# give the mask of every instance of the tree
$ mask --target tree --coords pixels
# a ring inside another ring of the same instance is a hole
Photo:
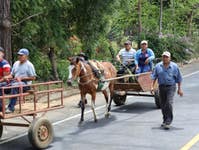
[[[10,19],[11,21],[10,14],[10,0],[0,0],[0,46],[2,46],[5,50],[6,59],[11,63],[12,63],[12,59],[11,42],[11,23]]]

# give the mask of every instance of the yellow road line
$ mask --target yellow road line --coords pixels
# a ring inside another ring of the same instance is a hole
[[[185,145],[179,150],[188,150],[195,144],[199,141],[199,134],[197,135],[193,138]]]

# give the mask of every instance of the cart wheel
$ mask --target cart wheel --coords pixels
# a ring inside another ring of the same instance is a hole
[[[126,100],[126,93],[125,95],[121,95],[114,93],[113,98],[114,103],[118,106],[124,105]]]
[[[0,121],[0,139],[1,139],[3,132],[3,125],[1,123],[1,118]]]
[[[30,142],[34,148],[41,149],[47,148],[50,143],[52,142],[54,133],[53,130],[53,128],[50,122],[45,118],[39,118],[34,120],[32,121],[34,122],[32,122],[28,132],[28,137]]]
[[[159,96],[159,90],[156,90],[154,94],[154,97],[156,106],[158,109],[161,108],[161,104]]]

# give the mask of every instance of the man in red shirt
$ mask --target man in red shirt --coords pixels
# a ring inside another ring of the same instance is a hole
[[[9,84],[9,80],[4,78],[5,76],[10,75],[11,71],[11,67],[7,60],[4,59],[4,50],[1,46],[0,49],[0,95],[1,97],[2,93],[1,87],[6,86]],[[0,111],[2,111],[2,101],[0,98]]]

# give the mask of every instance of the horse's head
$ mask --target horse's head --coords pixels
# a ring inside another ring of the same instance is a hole
[[[69,57],[68,59],[70,62],[70,64],[68,68],[69,70],[69,74],[68,78],[67,83],[69,86],[72,86],[73,79],[74,80],[78,77],[79,77],[81,70],[81,63],[79,57]]]

